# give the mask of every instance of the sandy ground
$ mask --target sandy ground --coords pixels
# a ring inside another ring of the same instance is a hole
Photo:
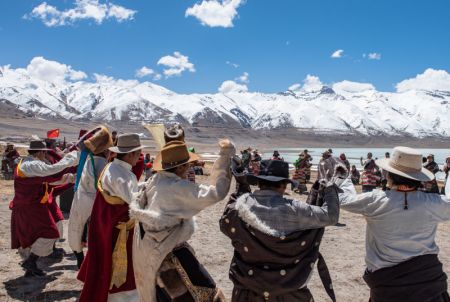
[[[23,278],[24,273],[19,264],[20,258],[15,251],[10,249],[10,212],[8,208],[8,204],[13,195],[12,181],[0,180],[0,295],[0,301],[76,301],[82,286],[81,282],[76,280],[76,264],[75,259],[71,254],[67,241],[59,242],[59,246],[65,249],[67,255],[60,261],[51,261],[44,259],[39,260],[39,266],[47,272],[47,276],[39,278]],[[368,289],[361,277],[364,270],[364,256],[365,222],[362,217],[343,211],[339,222],[346,226],[327,228],[321,247],[321,251],[329,267],[338,301],[368,301]],[[229,298],[233,286],[228,278],[228,270],[233,251],[229,239],[220,232],[218,222],[226,202],[223,201],[203,211],[197,216],[198,229],[190,241],[195,249],[199,259],[205,266]],[[437,238],[438,243],[441,249],[440,257],[446,270],[450,264],[450,242],[446,239],[449,232],[450,223],[446,223],[440,226]],[[316,272],[309,285],[312,291],[316,301],[330,301],[323,288]],[[204,176],[200,181],[205,182]]]

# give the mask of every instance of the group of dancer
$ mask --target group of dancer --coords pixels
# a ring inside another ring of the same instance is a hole
[[[20,161],[14,172],[15,195],[10,207],[12,211],[11,221],[12,247],[21,251],[26,276],[38,277],[46,274],[37,264],[37,259],[54,254],[55,243],[61,234],[61,216],[55,200],[61,187],[74,185],[75,195],[69,219],[69,243],[76,256],[79,269],[78,277],[84,284],[78,301],[159,301],[225,301],[225,297],[205,268],[198,260],[193,249],[187,242],[195,231],[195,214],[228,197],[233,176],[237,182],[236,190],[229,198],[222,216],[217,218],[222,232],[230,238],[234,251],[228,274],[234,285],[232,302],[285,301],[314,301],[308,284],[316,265],[325,290],[332,301],[336,301],[333,283],[319,247],[326,228],[338,223],[340,208],[361,215],[367,220],[366,239],[366,269],[364,279],[370,288],[371,302],[428,301],[433,302],[450,301],[447,291],[447,277],[438,258],[439,251],[435,239],[438,224],[450,219],[450,190],[445,190],[446,195],[421,191],[422,183],[434,180],[434,174],[422,166],[422,155],[412,148],[395,147],[390,158],[375,161],[385,173],[389,190],[377,190],[357,195],[345,164],[336,159],[332,169],[324,167],[319,180],[315,182],[306,202],[290,198],[286,193],[287,185],[299,186],[289,175],[289,165],[276,154],[272,159],[259,161],[258,173],[248,173],[246,158],[237,157],[234,144],[228,138],[219,142],[219,156],[212,167],[208,185],[188,181],[189,168],[200,158],[188,149],[182,128],[175,126],[165,132],[165,143],[152,163],[153,174],[144,182],[139,182],[144,169],[143,147],[138,134],[121,134],[113,139],[108,129],[100,127],[86,133],[63,157],[52,164],[45,159],[49,149],[42,141],[32,141],[26,158]],[[82,243],[83,231],[88,220],[87,253],[85,257]]]

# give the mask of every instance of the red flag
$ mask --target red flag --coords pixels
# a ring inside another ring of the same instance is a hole
[[[47,138],[51,139],[58,138],[60,133],[60,130],[58,129],[52,129],[47,132]]]

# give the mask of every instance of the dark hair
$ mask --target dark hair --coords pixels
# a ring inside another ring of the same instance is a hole
[[[42,150],[28,150],[28,154],[30,155],[34,155],[41,151]]]
[[[123,160],[123,158],[129,153],[117,153],[116,156],[117,159],[122,160]]]
[[[421,182],[416,180],[410,179],[396,174],[389,172],[388,176],[392,181],[393,185],[405,185],[409,187],[418,188],[421,186]]]
[[[267,181],[267,180],[258,179],[258,187],[261,189],[269,189],[267,190],[274,189],[278,189],[287,184],[290,181],[284,180],[276,182]]]

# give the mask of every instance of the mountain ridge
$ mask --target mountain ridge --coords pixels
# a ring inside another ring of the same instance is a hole
[[[321,85],[310,89],[306,87],[277,93],[268,93],[239,91],[211,94],[178,94],[154,83],[106,78],[93,82],[80,81],[74,82],[49,82],[29,75],[22,69],[11,69],[3,67],[0,71],[0,100],[26,114],[44,118],[62,118],[70,120],[155,122],[178,122],[193,126],[250,128],[255,129],[276,129],[291,128],[317,130],[323,132],[337,132],[360,135],[406,135],[420,138],[429,136],[450,137],[450,123],[449,111],[450,91],[415,89],[399,92],[381,92],[368,85],[345,81],[333,86]]]

